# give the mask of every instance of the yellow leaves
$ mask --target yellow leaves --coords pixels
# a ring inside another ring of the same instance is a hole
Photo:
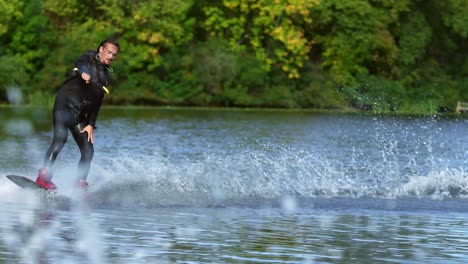
[[[156,48],[151,50],[151,55],[152,53],[153,57],[158,57],[159,55],[159,48]]]
[[[141,31],[138,33],[138,37],[137,38],[142,41],[147,41],[149,34],[149,32],[147,31]]]
[[[156,44],[160,42],[163,38],[163,36],[159,33],[157,32],[153,32],[151,35],[151,36],[148,41],[151,44]]]
[[[290,78],[299,78],[299,70],[303,65],[312,47],[313,40],[306,38],[304,34],[304,27],[312,23],[309,9],[320,2],[316,0],[223,0],[223,7],[217,7],[216,10],[205,10],[209,23],[204,23],[208,31],[222,37],[228,39],[233,50],[240,50],[244,47],[251,49],[255,52],[257,59],[263,61],[265,69],[270,70],[272,65],[278,66],[287,73]]]
[[[285,42],[284,31],[284,29],[280,26],[278,27],[276,27],[271,33],[272,36],[278,40],[282,41],[280,42]]]
[[[279,26],[272,30],[271,36],[275,39],[282,43],[282,49],[276,48],[274,53],[276,57],[283,65],[282,70],[288,73],[289,78],[299,78],[298,68],[300,68],[303,66],[303,62],[307,57],[307,55],[310,51],[312,46],[312,42],[305,39],[301,28],[291,26],[285,25],[287,26]]]
[[[56,16],[61,17],[68,17],[77,15],[80,11],[79,5],[80,3],[79,1],[71,0],[45,0],[44,3],[44,7],[47,12],[49,12],[54,13]]]
[[[288,14],[292,14],[296,12],[296,6],[290,4],[290,6],[289,4],[286,8],[286,10]]]
[[[19,11],[23,2],[16,0],[0,0],[0,36],[5,33],[9,30],[9,22],[15,18],[20,18],[24,15]]]
[[[300,76],[298,70],[299,69],[294,69],[291,71],[289,71],[288,78],[291,79],[298,79]]]
[[[146,42],[150,44],[157,44],[162,42],[165,40],[163,35],[162,34],[158,32],[142,31],[140,33],[139,31],[137,38],[142,41]]]
[[[148,23],[149,21],[149,19],[147,15],[142,12],[144,11],[141,10],[137,10],[133,15],[133,19],[135,23],[136,24],[142,26]]]
[[[248,3],[243,2],[243,3],[240,4],[240,10],[244,12],[249,11],[249,7]]]
[[[271,34],[273,38],[278,40],[284,44],[288,50],[294,51],[295,50],[306,48],[307,41],[304,38],[303,34],[299,28],[291,27],[285,27],[279,26],[274,29]]]
[[[224,6],[228,8],[229,9],[233,10],[237,8],[238,7],[239,1],[224,1]]]
[[[256,48],[257,48],[261,46],[261,44],[259,40],[260,39],[255,38],[254,40],[253,38],[251,42],[250,42],[253,47]]]
[[[305,17],[310,15],[310,13],[308,9],[302,9],[304,10],[300,10],[299,13],[303,16]]]

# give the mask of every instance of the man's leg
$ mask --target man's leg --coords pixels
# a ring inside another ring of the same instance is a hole
[[[56,110],[58,111],[54,111],[53,120],[53,125],[54,131],[53,140],[46,153],[44,159],[44,168],[52,168],[54,164],[59,153],[62,149],[67,140],[68,134],[68,124],[73,116],[69,112],[61,110]]]
[[[58,110],[53,112],[53,125],[54,131],[53,140],[46,153],[44,159],[43,167],[39,171],[36,183],[43,187],[47,189],[54,189],[56,188],[55,184],[51,181],[52,176],[52,172],[51,170],[54,164],[59,153],[62,149],[67,140],[68,132],[68,125],[73,117],[71,113],[62,110]]]
[[[82,123],[70,128],[72,135],[80,150],[81,156],[78,166],[78,170],[77,175],[79,187],[86,188],[87,186],[86,178],[87,178],[90,168],[91,163],[94,153],[94,148],[92,143],[87,140],[88,136],[86,132],[81,134],[80,132],[86,125]]]

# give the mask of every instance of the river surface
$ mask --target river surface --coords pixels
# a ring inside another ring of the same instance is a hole
[[[58,158],[54,173],[54,181],[58,186],[58,197],[51,197],[21,189],[2,176],[0,182],[0,263],[467,263],[468,256],[468,119],[462,117],[354,115],[304,112],[204,109],[141,108],[103,108],[95,132],[95,154],[88,180],[90,187],[87,195],[76,191],[73,186],[79,151],[71,137]],[[0,141],[2,156],[0,170],[3,175],[16,174],[35,178],[52,136],[49,110],[25,108],[0,108],[2,125]]]

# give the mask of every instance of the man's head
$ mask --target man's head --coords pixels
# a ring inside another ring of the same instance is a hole
[[[120,49],[120,47],[118,43],[115,39],[109,38],[100,43],[100,44],[97,51],[98,51],[99,58],[101,62],[102,63],[106,65],[110,65],[113,60],[114,60]]]

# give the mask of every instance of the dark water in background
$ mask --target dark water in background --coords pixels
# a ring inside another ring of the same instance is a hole
[[[461,118],[319,114],[306,112],[244,111],[190,109],[138,109],[108,108],[101,111],[96,133],[95,156],[89,177],[91,198],[84,202],[74,198],[71,207],[43,206],[38,198],[17,188],[5,178],[0,178],[0,196],[4,202],[0,206],[0,263],[17,263],[21,260],[34,263],[108,263],[300,263],[464,263],[468,260],[467,219],[468,207],[467,136],[468,120]],[[51,138],[49,115],[47,111],[1,109],[3,126],[0,147],[5,151],[0,165],[2,174],[35,175]],[[71,138],[56,163],[55,180],[62,193],[74,197],[72,185],[78,150]]]

